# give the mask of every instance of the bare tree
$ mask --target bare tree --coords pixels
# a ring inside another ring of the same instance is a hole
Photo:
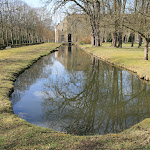
[[[141,38],[142,37],[143,38],[145,42],[144,55],[144,59],[147,60],[148,60],[148,51],[150,39],[150,27],[149,29],[150,25],[150,0],[144,0],[140,1],[136,0],[134,2],[133,8],[130,8],[130,13],[131,13],[130,15],[126,15],[124,18],[124,22],[123,26],[129,29],[134,32],[139,34]],[[140,43],[141,45],[141,40]]]
[[[46,9],[41,12],[42,13],[36,13],[38,12],[36,9],[32,8],[25,3],[24,1],[18,0],[0,0],[0,49],[5,47],[9,45],[10,44],[12,45],[17,44],[21,45],[24,44],[31,44],[41,42],[47,42],[54,41],[54,31],[51,30],[51,25],[52,21],[51,16],[52,15],[48,14]],[[45,14],[45,18],[51,18],[46,22],[44,19],[43,14]]]
[[[72,0],[48,0],[45,2],[49,3],[53,2],[55,5],[55,10],[66,5],[66,4],[71,2],[76,4],[84,13],[85,14],[89,17],[91,29],[92,41],[92,45],[95,46],[100,46],[100,19],[101,15],[99,14],[103,11],[102,4],[101,6],[102,2],[101,0]]]

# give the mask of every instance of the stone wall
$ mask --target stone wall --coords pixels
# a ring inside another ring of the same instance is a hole
[[[89,22],[86,16],[84,15],[79,14],[75,14],[73,15],[69,15],[61,22],[55,27],[55,42],[58,42],[67,43],[70,38],[71,40],[71,42],[75,43],[81,41],[81,39],[86,38],[84,37],[90,36],[90,27]]]

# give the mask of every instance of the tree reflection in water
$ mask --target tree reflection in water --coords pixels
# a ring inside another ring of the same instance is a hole
[[[73,134],[82,135],[103,134],[110,133],[117,133],[133,125],[150,116],[150,105],[149,100],[150,94],[149,85],[144,83],[140,80],[126,71],[118,69],[95,58],[92,58],[83,51],[74,46],[70,48],[64,46],[59,49],[59,51],[52,55],[44,58],[33,66],[33,67],[21,75],[16,82],[16,88],[12,98],[13,103],[15,104],[22,100],[23,94],[24,93],[32,88],[32,90],[37,88],[37,85],[41,86],[42,91],[40,107],[42,110],[38,118],[41,124],[47,123],[46,127],[52,128],[59,131],[62,131]],[[34,118],[32,118],[30,113],[28,114],[32,119],[31,123],[36,124]],[[36,113],[40,109],[33,108]],[[36,84],[35,83],[40,80],[40,84]],[[28,98],[32,100],[32,95]],[[30,100],[27,105],[31,105]],[[25,119],[30,122],[29,118]]]
[[[48,120],[53,116],[56,123],[52,126],[59,125],[62,131],[73,134],[82,135],[100,134],[113,133],[117,133],[139,122],[150,115],[150,105],[148,102],[149,93],[150,94],[148,85],[144,84],[134,76],[125,71],[119,69],[111,66],[93,57],[91,65],[87,67],[90,68],[83,71],[77,71],[67,72],[61,76],[58,75],[55,81],[51,80],[45,85],[48,92],[44,92],[46,98],[43,103],[44,110],[44,114]]]

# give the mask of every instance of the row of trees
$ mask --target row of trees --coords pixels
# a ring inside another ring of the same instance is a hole
[[[44,9],[40,8],[32,8],[29,6],[24,2],[20,0],[0,0],[0,45],[3,45],[8,46],[9,44],[14,45],[14,44],[33,43],[37,43],[53,41],[54,37],[54,34],[52,30],[51,31],[51,26],[52,20],[49,14]]]
[[[130,30],[133,36],[136,33],[140,35],[140,37],[142,37],[145,42],[145,52],[144,59],[148,60],[148,47],[150,40],[150,0],[54,0],[47,0],[48,3],[52,3],[51,2],[55,3],[56,8],[59,8],[69,3],[75,5],[76,7],[76,11],[78,10],[88,16],[90,21],[92,40],[92,45],[95,46],[100,46],[102,41],[101,40],[101,30],[105,29],[105,31],[110,32],[112,36],[113,44],[112,46],[117,47],[122,47],[122,41],[123,31],[126,30]],[[117,41],[119,41],[118,43],[117,45]]]

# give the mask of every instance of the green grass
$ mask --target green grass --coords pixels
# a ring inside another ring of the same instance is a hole
[[[140,123],[123,132],[119,134],[112,134],[93,136],[74,136],[66,134],[49,129],[47,129],[33,125],[20,118],[13,113],[11,103],[9,99],[9,95],[14,85],[14,82],[18,74],[22,72],[26,68],[27,68],[31,65],[42,56],[49,54],[51,50],[55,49],[59,44],[50,43],[52,44],[44,44],[11,49],[10,50],[0,51],[0,113],[0,150],[6,150],[4,149],[13,150],[35,150],[61,149],[68,150],[79,149],[83,150],[100,149],[150,149],[150,119],[146,119]],[[87,51],[94,53],[100,56],[102,55],[106,57],[105,59],[115,60],[115,62],[119,64],[123,60],[128,63],[126,53],[123,51],[127,50],[128,54],[131,53],[141,61],[143,61],[141,57],[137,56],[142,54],[142,48],[141,50],[117,49],[108,48],[104,46],[100,48],[87,48]],[[87,45],[83,45],[82,47],[87,47]],[[140,50],[139,54],[136,53]],[[121,51],[125,53],[123,55]],[[106,53],[109,52],[109,55]]]

